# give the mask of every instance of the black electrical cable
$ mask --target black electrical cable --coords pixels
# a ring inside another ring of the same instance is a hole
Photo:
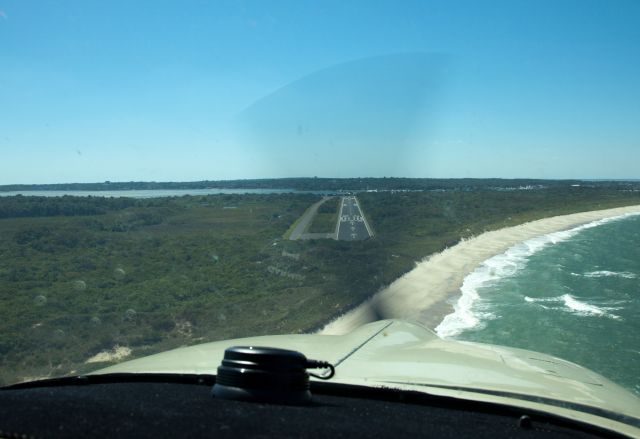
[[[335,367],[330,363],[325,361],[313,360],[308,359],[306,363],[305,368],[310,369],[329,369],[329,373],[321,375],[309,372],[310,376],[323,380],[328,380],[335,375]]]

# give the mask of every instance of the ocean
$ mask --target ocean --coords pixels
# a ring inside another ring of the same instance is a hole
[[[640,395],[640,215],[626,215],[597,221],[572,229],[541,236],[521,243],[487,260],[465,278],[460,296],[454,304],[455,312],[445,318],[436,330],[441,337],[515,347],[546,353],[584,366]]]

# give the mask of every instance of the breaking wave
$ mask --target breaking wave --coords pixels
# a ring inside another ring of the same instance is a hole
[[[585,277],[593,278],[606,277],[618,277],[630,279],[637,278],[636,274],[628,272],[618,272],[608,271],[595,271],[582,274]]]
[[[621,309],[621,307],[611,306],[599,306],[581,301],[569,294],[565,294],[557,297],[541,298],[532,298],[527,296],[523,297],[525,301],[531,303],[535,303],[546,309],[555,309],[583,316],[596,316],[607,317],[615,319],[620,319],[620,317],[609,312],[617,309]],[[548,305],[540,305],[545,302]],[[560,306],[548,306],[555,304]],[[619,304],[620,300],[614,303]]]

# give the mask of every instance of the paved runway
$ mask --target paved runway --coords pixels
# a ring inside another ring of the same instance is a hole
[[[342,197],[341,204],[342,202],[340,213],[337,236],[338,240],[344,240],[348,241],[363,240],[369,238],[372,234],[370,228],[362,214],[357,200],[355,196]]]

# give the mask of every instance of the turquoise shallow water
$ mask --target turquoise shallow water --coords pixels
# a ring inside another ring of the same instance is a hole
[[[462,289],[462,296],[455,306],[457,312],[448,317],[437,329],[440,335],[459,339],[517,347],[546,353],[577,363],[595,371],[640,395],[640,215],[618,219],[601,221],[576,229],[543,236],[521,244],[487,261],[466,279]]]

